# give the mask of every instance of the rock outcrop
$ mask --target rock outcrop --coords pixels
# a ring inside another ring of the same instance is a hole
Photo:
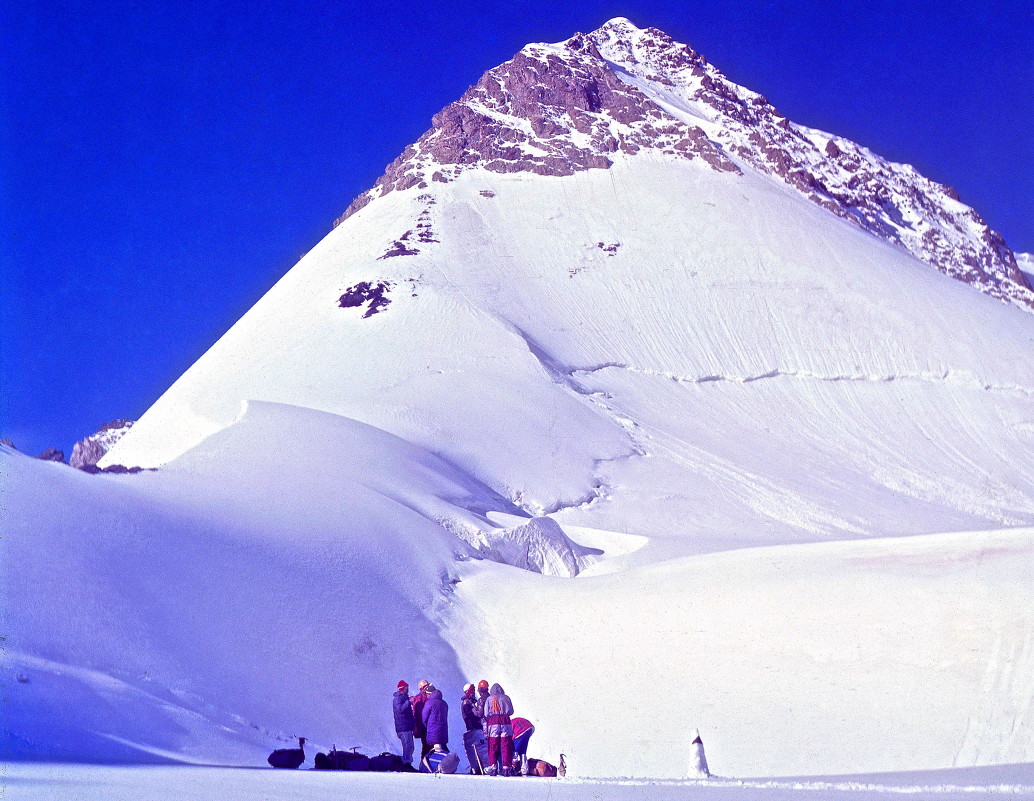
[[[74,445],[69,463],[73,467],[80,469],[92,468],[104,455],[133,426],[133,421],[119,419],[102,425],[98,432],[79,441]]]
[[[1028,253],[1015,253],[1017,264],[1019,269],[1026,277],[1028,284],[1034,285],[1034,254]]]

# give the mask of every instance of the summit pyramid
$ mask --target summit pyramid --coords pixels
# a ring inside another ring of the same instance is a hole
[[[570,522],[644,534],[675,530],[691,549],[719,542],[918,532],[1034,521],[1029,405],[1034,379],[1030,350],[1034,294],[1001,237],[948,189],[842,138],[791,123],[760,95],[730,82],[698,53],[658,31],[619,19],[558,44],[532,44],[479,80],[347,210],[340,223],[155,404],[103,462],[152,467],[167,462],[235,420],[246,401],[271,401],[335,413],[376,426],[445,457],[531,514],[552,514]]]

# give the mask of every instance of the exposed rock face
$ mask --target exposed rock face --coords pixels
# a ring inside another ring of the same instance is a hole
[[[53,448],[48,448],[42,452],[38,458],[42,460],[60,462],[64,462],[65,456],[63,451]]]
[[[948,275],[971,284],[986,293],[1034,311],[1034,290],[1000,235],[989,228],[977,212],[961,203],[953,190],[922,177],[910,166],[891,163],[850,141],[788,122],[764,97],[731,82],[694,50],[654,28],[640,29],[620,17],[589,34],[579,34],[558,45],[529,44],[511,60],[485,73],[475,86],[432,118],[432,128],[390,165],[372,189],[354,200],[338,223],[386,193],[450,181],[465,170],[478,168],[501,173],[524,172],[563,177],[584,170],[610,168],[617,159],[644,153],[700,161],[715,170],[740,175],[745,168],[761,171],[797,190],[818,205],[870,233],[894,243]],[[384,257],[413,254],[415,244],[402,237]]]
[[[390,299],[387,294],[392,286],[391,282],[382,281],[375,283],[363,281],[347,289],[343,295],[339,298],[338,305],[343,308],[360,307],[369,304],[363,317],[368,318],[386,308],[390,303]]]
[[[17,448],[11,440],[7,438],[0,438],[0,446],[4,446],[13,450],[18,450]]]
[[[85,472],[93,474],[103,473],[114,474],[134,474],[144,471],[140,466],[127,467],[119,464],[113,464],[103,468],[98,467],[96,464],[86,464],[81,469]]]
[[[86,469],[95,466],[104,455],[133,426],[133,421],[120,419],[102,425],[98,432],[79,441],[74,445],[69,464],[74,467],[92,472]]]
[[[70,460],[71,466],[81,469],[89,465],[95,465],[103,456],[107,450],[96,441],[90,438],[85,438],[75,443]]]
[[[622,80],[596,49],[593,37],[578,34],[562,46],[529,45],[509,61],[489,71],[457,101],[434,116],[431,129],[389,166],[374,188],[355,199],[338,223],[378,196],[414,186],[426,187],[429,181],[446,182],[474,165],[499,173],[530,172],[543,175],[566,176],[582,170],[612,167],[612,155],[621,152],[629,155],[648,150],[688,159],[701,158],[715,169],[738,173],[740,168],[700,128],[681,121],[650,100],[640,89]]]
[[[1017,253],[1015,256],[1019,270],[1023,273],[1027,279],[1028,283],[1034,286],[1034,259],[1034,254],[1028,253]]]

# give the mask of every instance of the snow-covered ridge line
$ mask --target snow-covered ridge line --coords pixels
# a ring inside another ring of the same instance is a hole
[[[986,293],[1034,310],[1034,293],[1000,234],[991,230],[976,212],[961,203],[953,190],[925,178],[908,165],[894,164],[851,141],[790,122],[762,96],[728,80],[699,54],[655,28],[639,29],[626,20],[615,20],[589,35],[601,54],[619,64],[643,92],[685,120],[707,116],[717,127],[712,137],[727,151],[791,186],[822,207],[880,237],[896,243],[948,275],[974,285]]]
[[[1030,397],[1034,396],[1034,388],[1015,385],[997,385],[984,382],[970,372],[949,370],[938,373],[890,374],[885,375],[855,374],[824,375],[808,371],[777,368],[753,375],[720,375],[684,376],[669,372],[637,367],[623,363],[610,362],[591,367],[571,369],[567,374],[572,378],[581,375],[589,375],[612,369],[659,377],[685,384],[701,384],[722,382],[745,384],[768,379],[783,378],[828,382],[884,383],[909,381],[933,383],[947,382],[973,389]]]
[[[759,171],[801,193],[812,202],[877,237],[892,242],[946,274],[995,297],[1034,311],[1034,290],[1004,240],[950,188],[923,177],[910,165],[893,163],[848,140],[790,122],[761,95],[732,82],[696,51],[654,28],[641,29],[620,17],[587,34],[577,34],[561,44],[528,44],[510,60],[490,70],[458,100],[434,116],[431,129],[393,161],[373,188],[356,198],[335,225],[388,192],[454,181],[463,172],[476,168],[499,173],[525,172],[560,177],[591,169],[609,169],[618,158],[647,154],[678,160],[701,160],[713,170],[741,175],[744,169]]]

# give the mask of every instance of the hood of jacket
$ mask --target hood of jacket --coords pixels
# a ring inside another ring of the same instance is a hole
[[[440,690],[436,689],[429,696],[429,698],[436,699],[442,699],[443,695]]]
[[[491,695],[495,696],[504,694],[504,691],[500,684],[496,683],[492,685],[490,692]]]

